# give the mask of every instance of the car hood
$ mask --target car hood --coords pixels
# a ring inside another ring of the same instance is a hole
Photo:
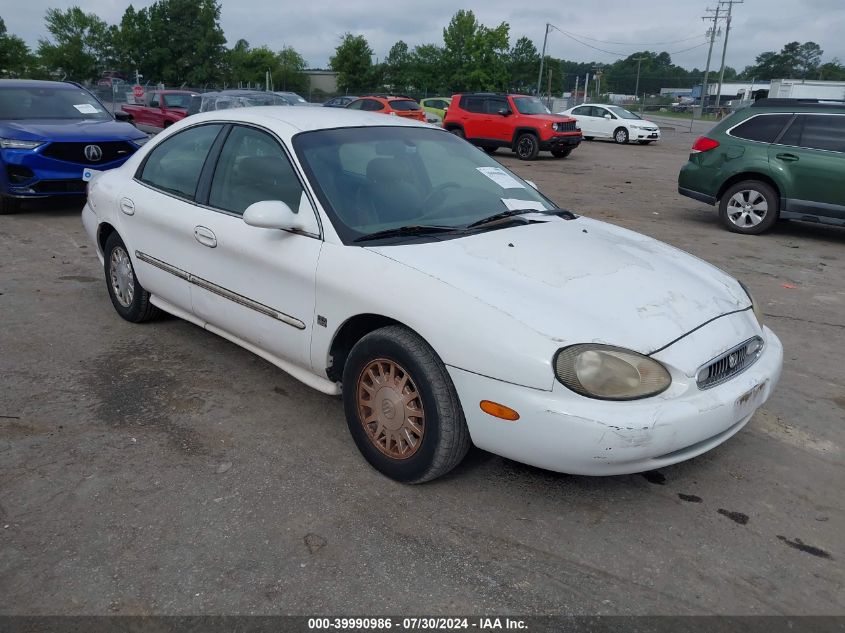
[[[383,256],[435,278],[500,311],[541,334],[563,344],[597,342],[622,346],[647,354],[656,351],[703,324],[722,315],[750,307],[750,300],[737,281],[713,266],[686,253],[648,237],[615,226],[581,217],[573,220],[542,216],[544,223],[526,224],[445,241],[370,248]],[[524,217],[540,219],[539,215]]]
[[[140,131],[131,124],[110,119],[101,121],[54,119],[34,119],[32,120],[8,120],[0,121],[0,137],[25,140],[62,141],[93,141],[130,140],[145,137],[144,133]]]
[[[524,115],[529,117],[533,120],[545,121],[554,123],[555,122],[559,122],[562,120],[566,120],[574,118],[572,116],[564,114],[536,114],[534,115]]]

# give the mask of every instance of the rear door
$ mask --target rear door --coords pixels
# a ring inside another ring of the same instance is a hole
[[[845,221],[845,114],[797,114],[788,128],[769,149],[769,159],[772,167],[786,174],[787,191],[782,192],[785,202],[785,212],[812,213]]]
[[[464,125],[465,137],[472,138],[486,137],[488,133],[487,128],[490,117],[486,112],[485,107],[485,98],[481,96],[466,95],[461,97],[461,108],[470,114],[461,117],[461,121]]]

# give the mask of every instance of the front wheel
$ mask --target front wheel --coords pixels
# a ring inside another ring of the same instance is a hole
[[[453,469],[464,457],[470,445],[469,433],[457,394],[445,366],[431,347],[416,333],[402,326],[395,325],[378,329],[364,336],[351,350],[343,371],[343,399],[348,428],[359,450],[372,466],[386,476],[403,483],[420,483],[434,479]]]
[[[771,228],[777,220],[779,213],[779,199],[777,194],[771,186],[763,182],[757,181],[742,181],[734,185],[724,192],[720,200],[719,209],[720,218],[724,226],[730,231],[744,234],[760,234]]]
[[[518,138],[516,144],[516,154],[519,159],[527,161],[536,159],[536,158],[540,151],[538,138],[534,134],[530,133],[523,133]]]
[[[147,321],[156,317],[160,311],[150,302],[150,294],[141,286],[136,277],[131,260],[125,245],[120,238],[117,233],[113,233],[107,238],[104,250],[104,264],[107,287],[113,306],[120,316],[128,321],[137,323]]]
[[[552,155],[556,158],[560,159],[568,157],[572,153],[573,149],[571,147],[566,149],[555,149],[551,150]]]
[[[619,144],[627,144],[629,140],[629,136],[628,131],[624,128],[619,127],[614,133],[614,141]]]

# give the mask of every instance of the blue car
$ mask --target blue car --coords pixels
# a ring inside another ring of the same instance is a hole
[[[22,200],[59,195],[84,195],[87,187],[82,177],[84,169],[106,170],[120,166],[142,145],[148,140],[148,136],[129,123],[116,120],[90,92],[74,83],[30,80],[0,80],[0,214],[18,211]]]

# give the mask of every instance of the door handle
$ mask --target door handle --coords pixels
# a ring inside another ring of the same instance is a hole
[[[196,226],[194,230],[194,236],[197,241],[205,246],[212,248],[217,247],[217,242],[215,234],[209,229],[203,226]]]
[[[794,162],[799,160],[799,157],[793,154],[789,153],[780,153],[775,156],[781,160],[788,162]]]
[[[120,201],[119,205],[122,212],[128,215],[134,215],[135,210],[134,203],[131,199],[123,197]]]

